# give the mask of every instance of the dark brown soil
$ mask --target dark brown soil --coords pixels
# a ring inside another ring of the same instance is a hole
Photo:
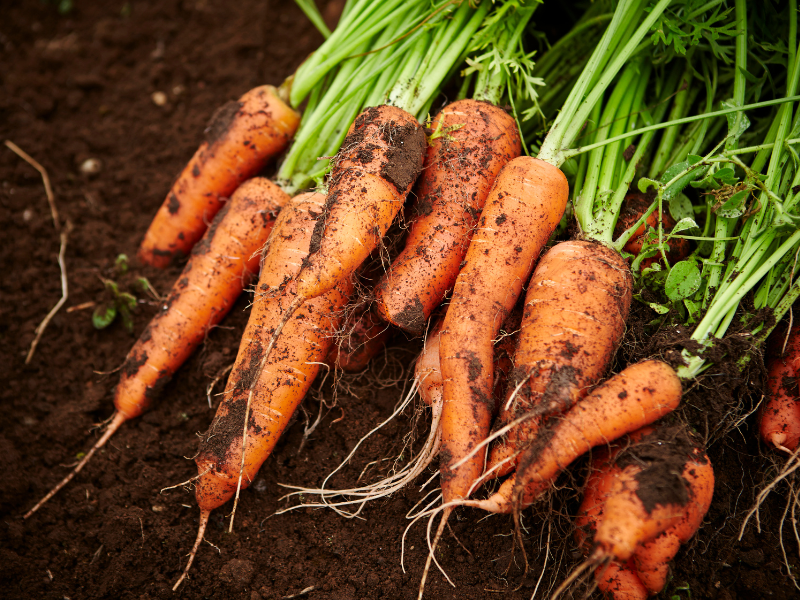
[[[260,83],[278,84],[322,41],[292,2],[272,0],[75,0],[71,13],[59,15],[56,1],[2,2],[0,9],[0,133],[40,161],[50,173],[61,216],[74,224],[66,254],[70,298],[47,330],[30,365],[23,364],[36,327],[59,297],[58,240],[38,173],[6,148],[0,148],[0,212],[4,236],[0,248],[0,371],[2,412],[0,416],[0,586],[2,598],[86,599],[218,598],[277,599],[304,592],[311,599],[414,598],[425,558],[423,525],[416,525],[406,538],[405,573],[399,563],[406,512],[423,497],[418,486],[368,507],[358,519],[346,520],[329,510],[303,510],[274,517],[283,491],[277,484],[318,485],[367,431],[393,411],[418,344],[409,341],[394,347],[367,374],[342,380],[337,404],[301,449],[305,417],[301,414],[241,500],[234,534],[227,534],[224,509],[213,516],[203,545],[190,578],[176,594],[171,591],[195,537],[198,515],[192,493],[180,488],[158,491],[192,477],[199,433],[207,429],[215,412],[208,407],[206,386],[234,357],[246,318],[246,297],[166,387],[150,413],[126,425],[73,482],[27,522],[20,516],[59,479],[98,436],[92,426],[112,415],[111,395],[118,376],[110,372],[121,365],[134,339],[119,322],[100,332],[91,327],[91,309],[68,309],[104,299],[104,284],[119,253],[132,255],[171,182],[203,138],[204,127],[216,109]],[[753,439],[753,417],[725,437],[716,436],[708,454],[717,469],[717,494],[701,535],[679,554],[674,577],[661,597],[690,597],[679,588],[688,583],[693,599],[797,598],[783,565],[776,533],[787,489],[779,488],[762,510],[762,534],[750,527],[742,542],[734,541],[742,515],[752,504],[756,489],[774,470]],[[497,598],[496,589],[511,598],[540,598],[579,561],[566,516],[575,509],[580,477],[563,477],[564,490],[522,518],[531,571],[523,578],[519,551],[512,557],[513,520],[464,510],[450,519],[456,538],[446,534],[437,556],[457,587],[433,573],[426,588],[428,598]],[[413,422],[425,423],[405,415],[370,438],[354,462],[332,485],[351,483],[370,459],[399,455]],[[699,386],[686,400],[687,413],[701,436],[715,429],[722,416],[702,413],[704,388]],[[730,381],[727,410],[747,411],[760,382]],[[133,275],[147,277],[158,291],[167,291],[181,267],[160,271],[133,264]],[[140,291],[134,335],[140,335],[159,306]],[[313,423],[321,397],[316,387],[303,406]],[[84,176],[78,166],[91,157],[101,161],[100,173]],[[788,560],[798,565],[796,544],[786,525]],[[160,107],[151,100],[154,92],[164,92],[168,101]],[[338,9],[335,2],[324,11],[332,22]],[[331,403],[329,381],[320,392]],[[381,462],[367,477],[388,468]]]

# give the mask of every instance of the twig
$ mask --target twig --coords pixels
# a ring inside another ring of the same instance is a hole
[[[60,299],[45,317],[35,331],[36,334],[25,360],[25,365],[29,364],[33,356],[41,338],[46,328],[55,315],[67,301],[68,297],[68,281],[65,260],[65,255],[69,234],[72,229],[71,221],[67,220],[65,227],[60,231],[60,249],[58,257],[58,262],[61,273],[61,279],[62,295]]]
[[[60,236],[60,248],[58,259],[61,275],[62,297],[37,327],[35,331],[35,336],[25,360],[26,365],[30,363],[41,338],[48,324],[68,299],[68,284],[65,260],[65,255],[69,233],[72,229],[72,223],[67,219],[63,228],[61,225],[57,208],[48,173],[42,165],[10,140],[5,140],[5,145],[16,154],[39,172],[41,176],[54,225]]]
[[[57,230],[61,229],[59,217],[49,177],[47,172],[44,167],[10,140],[6,140],[5,145],[12,151],[37,170],[41,175],[54,224]]]

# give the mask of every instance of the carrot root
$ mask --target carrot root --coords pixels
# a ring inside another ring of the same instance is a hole
[[[104,433],[68,475],[55,486],[33,507],[22,517],[27,520],[33,514],[76,476],[90,460],[98,449],[102,448],[110,438],[121,426],[127,419],[122,413],[117,412]]]
[[[172,591],[176,591],[180,585],[187,577],[201,543],[204,538],[204,533],[208,524],[211,511],[209,510],[201,510],[198,532],[195,542],[189,554],[189,558],[187,564],[180,577],[173,586]]]

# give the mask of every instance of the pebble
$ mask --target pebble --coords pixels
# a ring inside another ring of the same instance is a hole
[[[151,96],[153,103],[158,106],[165,106],[168,100],[167,96],[164,92],[160,91],[155,91]]]
[[[81,164],[79,168],[80,172],[86,175],[91,175],[96,174],[100,172],[102,168],[102,164],[100,160],[95,158],[88,158]]]

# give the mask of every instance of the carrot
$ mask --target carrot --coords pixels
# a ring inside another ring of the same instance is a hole
[[[491,512],[510,513],[530,505],[549,487],[556,476],[577,458],[592,448],[607,443],[657,420],[677,408],[681,398],[681,383],[673,369],[665,363],[648,359],[628,367],[599,386],[590,394],[569,410],[551,427],[537,432],[537,437],[525,451],[519,462],[516,473],[504,482],[498,491],[486,500],[465,502],[464,504],[484,509]]]
[[[343,282],[347,281],[378,245],[402,206],[407,195],[422,166],[425,144],[423,129],[411,114],[397,107],[383,105],[364,110],[354,121],[332,168],[327,198],[316,221],[307,256],[290,284],[294,299],[265,345],[265,361],[271,352],[284,326],[296,309],[306,301],[324,294]]]
[[[714,484],[713,470],[707,457],[681,426],[671,427],[661,425],[658,429],[646,428],[629,436],[628,445],[619,445],[610,453],[602,452],[594,458],[576,524],[580,528],[579,541],[586,549],[593,548],[589,563],[605,563],[596,570],[597,585],[618,600],[622,598],[643,598],[661,591],[666,582],[669,563],[683,543],[687,542],[698,529],[710,505]],[[590,540],[586,530],[594,532]]]
[[[208,225],[225,201],[243,181],[258,173],[270,159],[285,150],[299,123],[299,115],[280,99],[277,88],[265,84],[246,93],[236,102],[231,101],[217,110],[206,129],[206,138],[173,185],[145,235],[137,255],[144,263],[164,268],[173,260],[185,256],[202,236]]]
[[[582,241],[570,241],[556,245],[542,257],[528,286],[523,317],[508,400],[501,413],[498,427],[508,425],[531,411],[536,411],[537,415],[511,429],[505,439],[492,447],[487,467],[496,477],[506,474],[513,469],[527,441],[533,439],[543,418],[569,410],[601,378],[622,338],[632,296],[633,281],[626,263],[617,252],[600,244]]]
[[[614,236],[617,237],[637,222],[649,207],[650,203],[645,194],[637,192],[627,194],[621,208],[619,218],[615,227]],[[636,229],[631,237],[623,247],[624,251],[635,256],[641,252],[645,239],[646,227],[658,228],[658,210],[650,213],[645,222]],[[670,250],[667,254],[667,259],[673,264],[687,257],[690,252],[690,245],[688,239],[678,238],[672,238],[669,243]],[[663,228],[668,231],[674,227],[675,222],[670,215],[662,212],[661,217]],[[659,261],[659,256],[652,256],[641,261],[640,267],[641,271]]]
[[[196,498],[201,511],[201,526],[186,568],[174,588],[178,587],[188,572],[203,536],[209,514],[251,483],[260,467],[268,457],[312,383],[333,343],[333,336],[339,325],[339,314],[353,289],[348,279],[323,295],[304,304],[284,326],[284,333],[269,356],[265,355],[264,342],[273,332],[291,306],[295,296],[285,283],[302,268],[315,228],[316,218],[324,203],[324,195],[312,193],[298,196],[280,216],[267,246],[256,296],[235,363],[227,384],[224,396],[209,430],[203,437],[197,457]]]
[[[328,194],[324,208],[317,221],[308,257],[296,279],[296,292],[300,298],[309,299],[323,294],[351,275],[377,246],[401,207],[422,166],[425,147],[425,137],[422,129],[412,115],[399,108],[384,105],[363,111],[353,123],[332,168]]]
[[[760,435],[765,442],[782,451],[793,453],[800,443],[800,401],[798,397],[797,378],[800,365],[800,325],[794,325],[788,333],[785,329],[779,330],[772,334],[768,350],[767,399],[761,410],[760,426]]]
[[[26,514],[26,519],[74,477],[125,421],[139,416],[148,409],[153,399],[206,336],[209,329],[218,324],[231,308],[252,274],[256,273],[259,265],[259,250],[266,241],[275,221],[272,217],[290,198],[278,187],[265,178],[254,178],[240,186],[214,220],[201,242],[197,244],[188,263],[158,313],[144,331],[129,353],[122,367],[122,374],[114,396],[116,413],[104,434],[69,475],[65,478]]]
[[[355,373],[364,370],[372,359],[384,348],[394,332],[391,326],[377,317],[371,308],[361,308],[352,312],[345,321],[338,341],[331,349],[326,359],[326,364],[339,368],[348,373]]]
[[[456,469],[453,465],[469,454],[489,433],[493,376],[493,340],[518,298],[540,251],[560,220],[566,205],[568,190],[566,179],[560,170],[545,162],[528,157],[520,157],[511,161],[501,170],[490,193],[454,288],[453,296],[446,313],[440,345],[443,394],[441,470],[441,485],[445,503],[466,497],[471,486],[481,472],[484,464],[483,456],[477,454]]]
[[[413,218],[405,246],[376,287],[377,312],[383,319],[410,333],[421,334],[428,318],[454,284],[476,223],[492,184],[502,166],[521,153],[521,143],[514,117],[490,103],[467,99],[452,103],[440,111],[430,125],[434,138],[428,149],[422,174],[418,186]]]
[[[493,341],[515,304],[541,250],[560,221],[566,206],[569,191],[566,177],[557,167],[535,158],[521,156],[507,163],[495,179],[453,290],[453,294],[444,319],[440,343],[440,365],[443,382],[443,402],[441,420],[440,483],[444,503],[442,516],[423,571],[418,598],[422,597],[433,554],[455,503],[460,503],[468,497],[485,465],[485,452],[476,452],[489,431],[494,404],[492,396],[494,382]]]

